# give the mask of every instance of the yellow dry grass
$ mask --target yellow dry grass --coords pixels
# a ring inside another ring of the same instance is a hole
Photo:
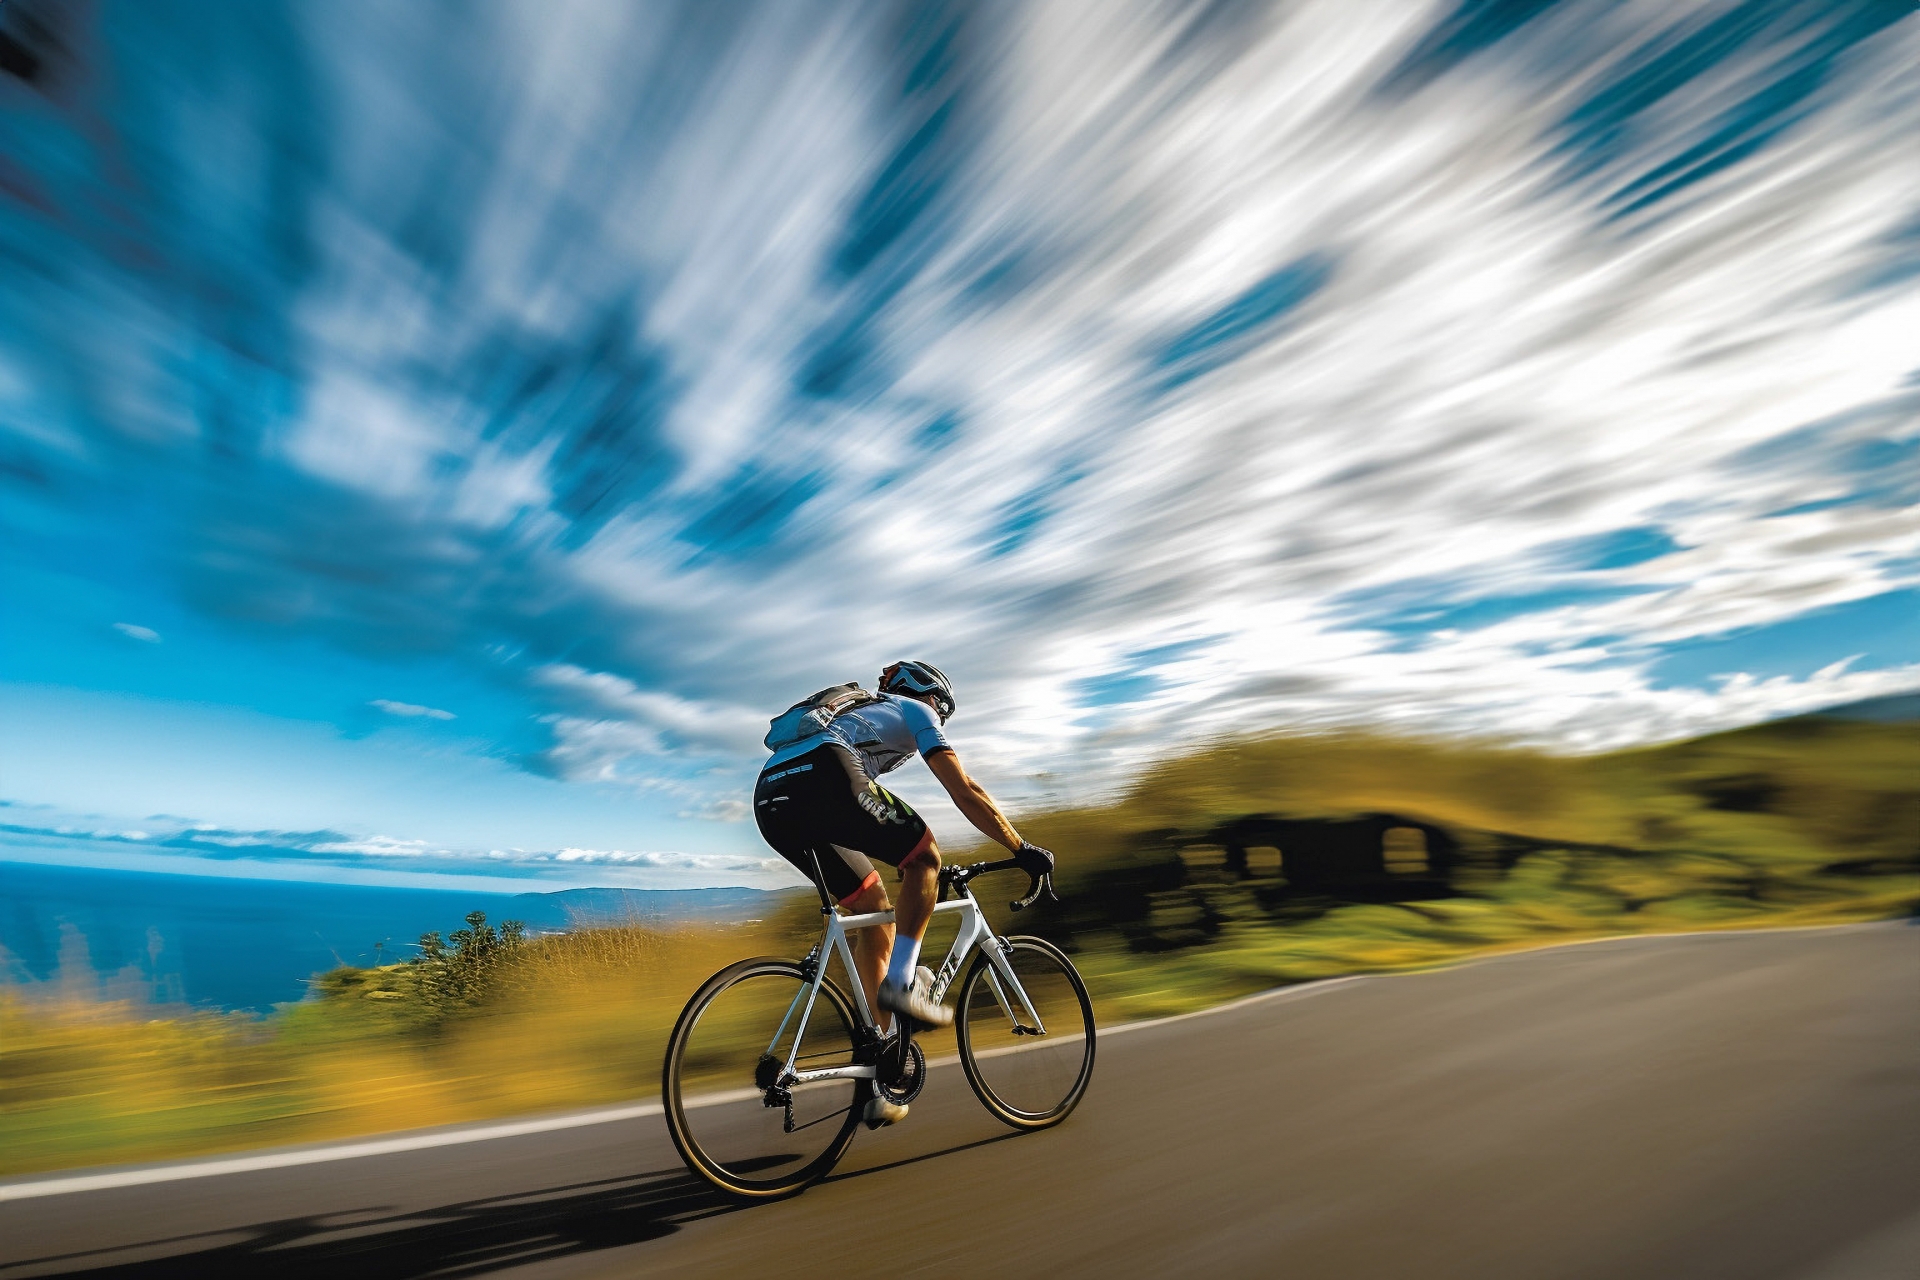
[[[488,1002],[431,1030],[416,1025],[400,1000],[382,999],[379,972],[353,991],[295,1007],[272,1021],[210,1015],[157,1018],[129,1005],[43,1003],[0,990],[0,1173],[216,1152],[655,1097],[663,1047],[672,1022],[698,982],[730,961],[763,952],[792,953],[795,948],[778,929],[713,928],[665,931],[624,927],[586,930],[530,943],[504,970]]]

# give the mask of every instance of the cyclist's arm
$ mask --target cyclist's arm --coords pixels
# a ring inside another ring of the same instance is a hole
[[[966,773],[954,751],[949,748],[930,752],[924,758],[929,768],[943,785],[959,812],[981,832],[1004,846],[1010,851],[1019,851],[1024,841],[1008,821],[988,792]]]

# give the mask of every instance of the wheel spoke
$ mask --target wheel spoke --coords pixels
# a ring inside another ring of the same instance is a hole
[[[845,1117],[851,1110],[850,1106],[840,1111],[828,1114],[802,1124],[797,1124],[791,1132],[797,1133],[803,1129],[809,1128],[838,1119]]]
[[[783,1093],[763,1092],[755,1083],[764,1056],[784,1067],[789,1061],[816,1069],[854,1065],[852,1019],[845,997],[827,983],[802,1020],[793,1010],[805,1007],[805,983],[796,964],[763,960],[734,966],[709,982],[683,1016],[670,1045],[665,1078],[670,1130],[691,1167],[721,1187],[739,1194],[765,1196],[796,1189],[828,1171],[851,1136],[863,1082],[850,1079],[814,1080]]]

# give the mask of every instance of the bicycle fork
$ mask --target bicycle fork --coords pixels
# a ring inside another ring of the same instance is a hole
[[[1012,1025],[1014,1036],[1043,1036],[1047,1033],[1044,1023],[1028,994],[1012,972],[1009,947],[999,938],[989,934],[981,940],[981,949],[990,962],[985,975],[989,987],[1002,1011]],[[1018,997],[1018,1010],[1008,996],[1006,987],[1010,987]],[[1031,1021],[1026,1024],[1021,1023],[1021,1012]]]

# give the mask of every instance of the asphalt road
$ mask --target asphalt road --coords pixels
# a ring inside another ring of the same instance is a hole
[[[1013,1136],[978,1107],[957,1068],[937,1069],[906,1125],[858,1138],[835,1177],[794,1201],[737,1210],[685,1174],[657,1117],[302,1167],[0,1202],[0,1280],[31,1275],[306,1277],[725,1275],[792,1277],[861,1275],[1421,1277],[1911,1280],[1920,1275],[1920,928],[1900,924],[1830,931],[1637,939],[1513,956],[1437,973],[1341,983],[1106,1038],[1088,1098],[1068,1124],[1040,1135]]]

